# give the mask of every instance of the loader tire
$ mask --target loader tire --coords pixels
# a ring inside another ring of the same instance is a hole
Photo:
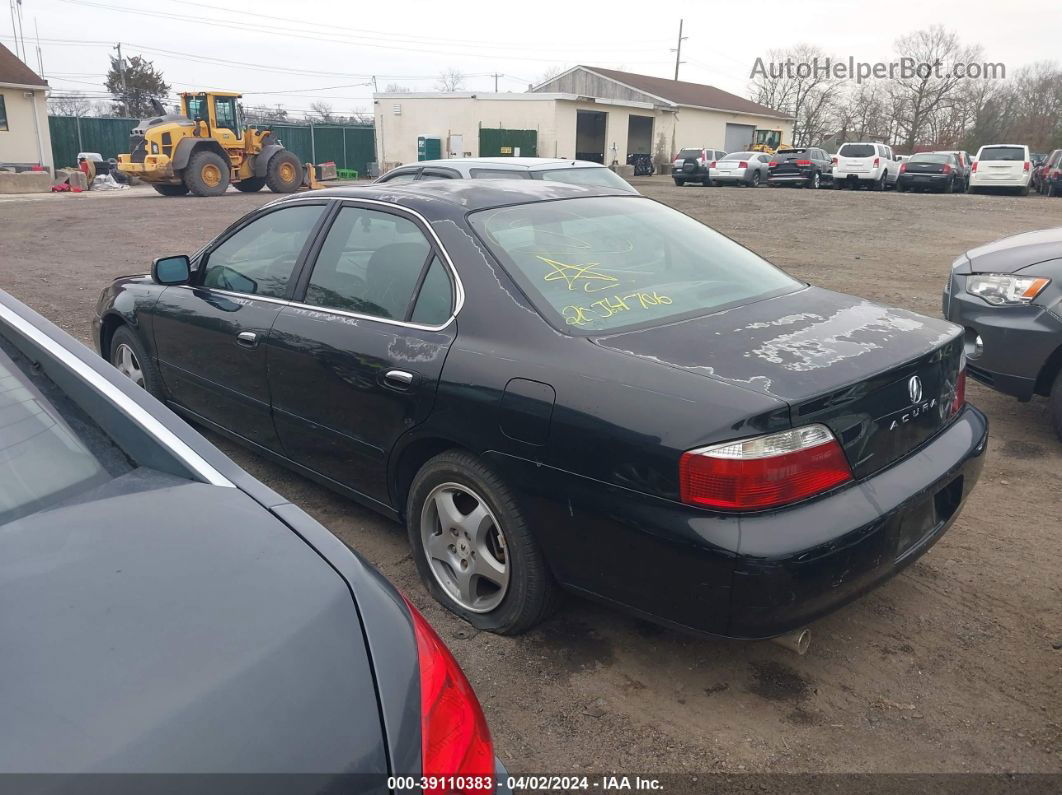
[[[184,182],[193,194],[200,197],[217,196],[221,195],[226,191],[230,181],[230,167],[228,162],[219,155],[211,151],[201,151],[193,154],[183,173]]]
[[[264,186],[266,181],[264,177],[249,177],[234,183],[234,187],[239,191],[249,193],[260,191]]]
[[[273,155],[267,166],[265,182],[271,191],[277,193],[292,193],[301,186],[303,172],[302,165],[295,154],[287,150],[283,150]]]
[[[172,197],[182,196],[186,195],[189,191],[188,187],[182,183],[178,185],[164,184],[153,185],[154,190],[163,196]]]

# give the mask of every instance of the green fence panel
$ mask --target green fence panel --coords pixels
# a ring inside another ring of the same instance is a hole
[[[537,157],[537,130],[527,130],[482,127],[479,132],[479,157],[513,156],[518,148],[522,157]]]
[[[53,162],[56,167],[77,167],[76,157],[79,152],[99,152],[104,159],[115,158],[120,154],[129,152],[129,133],[139,123],[137,119],[56,116],[49,116],[49,126],[52,148]]]
[[[360,125],[271,125],[274,136],[298,156],[301,162],[317,162],[335,161],[337,168],[355,169],[363,176],[367,175],[367,163],[375,160],[375,137],[373,127]],[[99,152],[105,160],[129,152],[129,137],[131,130],[139,123],[136,119],[116,118],[49,116],[49,125],[55,167],[77,166],[76,157],[80,151]]]

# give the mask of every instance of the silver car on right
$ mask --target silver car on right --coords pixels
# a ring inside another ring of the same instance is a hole
[[[761,152],[746,151],[727,154],[722,159],[714,161],[710,164],[711,179],[714,184],[725,185],[739,185],[755,187],[766,184],[769,173],[769,164],[771,156]]]

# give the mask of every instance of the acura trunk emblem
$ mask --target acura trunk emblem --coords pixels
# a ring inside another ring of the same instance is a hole
[[[910,378],[908,382],[908,391],[911,403],[916,404],[922,401],[923,391],[922,383],[919,377],[916,375]]]

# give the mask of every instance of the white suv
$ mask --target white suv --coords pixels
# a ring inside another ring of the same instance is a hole
[[[837,188],[867,186],[879,191],[895,185],[899,174],[900,161],[889,145],[872,142],[844,143],[833,158],[833,183]]]
[[[1032,170],[1029,148],[1025,145],[998,144],[982,146],[978,152],[972,166],[969,183],[969,192],[975,193],[984,188],[1005,188],[1018,189],[1023,196],[1029,194]]]

